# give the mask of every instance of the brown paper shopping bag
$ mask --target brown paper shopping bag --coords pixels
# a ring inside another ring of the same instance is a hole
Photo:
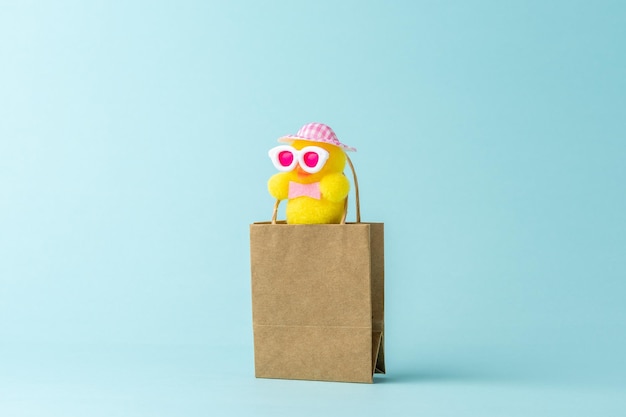
[[[357,222],[339,224],[303,225],[288,225],[283,222],[276,222],[276,205],[272,221],[250,224],[252,298],[255,366],[255,376],[262,378],[277,378],[372,383],[374,373],[384,373],[384,225],[380,223],[361,223],[358,202],[358,186],[355,175],[355,189],[357,193]]]

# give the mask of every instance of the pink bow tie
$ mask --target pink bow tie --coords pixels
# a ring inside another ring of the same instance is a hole
[[[320,200],[321,194],[319,186],[319,182],[308,184],[303,184],[296,182],[290,181],[289,183],[288,198],[290,199],[305,196]]]

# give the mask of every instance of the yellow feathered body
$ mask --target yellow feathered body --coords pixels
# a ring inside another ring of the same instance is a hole
[[[345,203],[350,187],[349,182],[343,173],[347,158],[343,150],[337,146],[329,144],[302,140],[296,140],[290,145],[299,150],[307,146],[315,145],[323,148],[329,152],[329,157],[322,169],[314,174],[309,174],[298,167],[290,172],[284,172],[273,175],[268,182],[269,193],[278,200],[288,200],[286,210],[286,219],[288,224],[323,224],[340,223],[345,209]],[[289,198],[289,189],[294,186],[313,185],[319,187],[320,199],[307,196],[300,196],[293,198]]]

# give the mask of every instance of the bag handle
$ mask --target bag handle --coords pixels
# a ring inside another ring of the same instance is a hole
[[[347,161],[350,168],[352,172],[355,191],[356,213],[356,223],[361,223],[360,208],[360,202],[358,182],[356,172],[353,164],[349,156],[346,154]],[[274,205],[272,217],[271,224],[276,224],[279,204],[280,204],[281,200],[277,199]],[[341,219],[340,224],[345,224],[347,214],[348,204],[348,195],[345,201],[343,214]]]

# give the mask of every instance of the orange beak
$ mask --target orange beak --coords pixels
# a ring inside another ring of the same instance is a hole
[[[311,175],[311,174],[305,171],[301,168],[299,164],[296,167],[296,172],[299,177],[305,177]]]

